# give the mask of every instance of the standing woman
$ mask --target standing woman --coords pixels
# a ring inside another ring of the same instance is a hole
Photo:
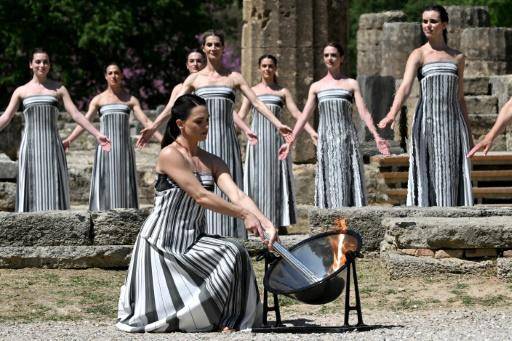
[[[193,49],[188,53],[186,63],[186,67],[190,74],[195,73],[199,71],[204,67],[206,62],[206,58],[203,51],[197,49]],[[258,140],[257,136],[245,122],[240,117],[234,110],[233,112],[233,120],[235,125],[243,131],[246,137],[250,144],[256,144]],[[174,102],[178,95],[181,91],[183,83],[178,83],[173,89],[171,93],[170,102]]]
[[[113,146],[110,152],[105,152],[98,146],[96,150],[91,182],[89,204],[89,209],[95,211],[102,211],[117,208],[138,208],[136,163],[130,136],[130,112],[133,111],[135,118],[146,127],[152,123],[144,113],[137,98],[131,95],[123,86],[123,75],[120,67],[113,62],[105,68],[105,78],[107,82],[107,89],[93,98],[90,103],[88,111],[85,116],[87,120],[92,121],[98,113],[100,117],[100,131],[111,138]],[[83,127],[77,126],[73,132],[63,142],[66,149],[83,131]],[[163,139],[161,134],[157,132],[155,136],[159,142]]]
[[[423,207],[432,206],[469,206],[473,203],[470,173],[471,169],[470,162],[465,156],[469,151],[472,140],[463,87],[464,56],[461,52],[447,46],[446,28],[449,16],[443,6],[434,5],[425,8],[422,15],[422,29],[428,41],[422,46],[414,50],[409,56],[401,85],[396,94],[392,107],[384,119],[378,124],[381,129],[394,122],[395,116],[410,93],[414,78],[417,74],[420,82],[420,98],[416,109],[410,142],[410,159],[407,204]]]
[[[235,90],[240,89],[256,108],[272,122],[281,133],[286,134],[291,132],[290,128],[282,124],[262,102],[256,96],[240,73],[227,70],[221,62],[224,46],[224,39],[222,34],[212,31],[203,34],[203,51],[207,57],[207,65],[200,71],[189,76],[184,82],[179,95],[194,92],[206,100],[210,117],[210,122],[208,138],[202,144],[205,150],[221,158],[227,165],[237,185],[241,187],[243,183],[242,168],[240,149],[233,122],[233,106],[235,98]],[[246,231],[236,218],[224,216],[208,210],[207,215],[207,234],[246,238]],[[171,113],[174,101],[170,100],[164,110],[157,118],[152,127],[142,130],[138,143],[142,147],[158,127]],[[216,187],[216,194],[223,195]]]
[[[206,226],[205,213],[206,209],[239,218],[243,221],[246,229],[261,237],[264,229],[269,237],[270,246],[277,238],[276,230],[272,224],[258,209],[252,200],[238,188],[230,175],[228,167],[220,158],[201,149],[198,142],[206,140],[209,129],[209,117],[206,101],[197,95],[187,94],[177,98],[172,109],[172,116],[167,125],[156,167],[157,174],[155,207],[144,223],[135,244],[127,276],[120,293],[117,328],[129,332],[170,332],[177,331],[194,332],[239,330],[258,326],[261,319],[261,305],[250,257],[242,244],[232,239],[218,236],[205,235]],[[215,183],[227,195],[231,203],[214,194],[213,189]]]
[[[76,108],[66,88],[58,82],[48,79],[47,76],[50,69],[50,60],[47,52],[42,49],[36,49],[32,54],[29,66],[33,73],[32,79],[15,90],[4,113],[0,118],[0,131],[8,124],[16,112],[20,103],[23,103],[25,124],[19,155],[16,203],[16,212],[25,212],[69,209],[69,190],[67,164],[63,146],[57,128],[57,120],[59,113],[58,104],[61,100],[65,109],[77,123],[83,127],[96,138],[103,150],[107,151],[111,148],[109,139],[92,126]]]
[[[285,227],[296,223],[295,197],[294,199],[292,166],[289,158],[282,160],[278,159],[278,149],[284,142],[279,133],[269,120],[253,107],[252,112],[252,129],[260,139],[259,144],[248,143],[246,151],[246,160],[244,168],[244,191],[253,199],[264,215],[270,219],[276,227]],[[274,56],[267,54],[260,57],[258,61],[258,65],[261,76],[261,82],[252,88],[257,97],[270,109],[277,118],[282,119],[284,105],[296,119],[300,118],[300,113],[288,89],[284,88],[277,83],[277,60]],[[244,98],[239,114],[243,120],[251,108],[250,100]],[[305,128],[315,143],[317,135],[313,128],[308,123]]]
[[[389,147],[387,141],[381,138],[375,127],[371,116],[364,103],[357,81],[346,77],[341,70],[344,54],[343,48],[337,43],[330,42],[323,48],[323,59],[327,69],[327,75],[310,86],[308,97],[301,117],[295,125],[292,136],[292,144],[314,111],[316,103],[318,104],[319,116],[316,175],[315,182],[315,205],[321,208],[336,208],[353,206],[360,207],[367,204],[362,161],[359,149],[359,142],[356,129],[352,120],[352,103],[354,99],[359,114],[374,137],[379,151],[385,155],[389,155]],[[280,150],[281,160],[287,156],[291,144],[284,144]]]

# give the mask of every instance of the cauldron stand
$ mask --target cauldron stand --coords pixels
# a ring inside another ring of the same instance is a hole
[[[282,323],[278,295],[273,292],[273,306],[269,306],[268,300],[269,292],[264,286],[263,299],[263,323],[262,327],[252,329],[252,333],[339,333],[356,330],[360,331],[371,330],[378,326],[371,326],[365,325],[363,321],[356,268],[355,257],[350,257],[351,260],[347,267],[345,287],[344,322],[343,326],[286,326]],[[271,263],[275,261],[277,257],[265,249],[257,258],[257,260],[265,259],[265,273],[266,274]],[[357,318],[357,323],[351,325],[349,321],[350,316],[350,312],[356,310]],[[355,298],[355,305],[350,305],[351,280],[353,283]],[[271,311],[275,312],[275,323],[269,323],[268,319],[268,315]]]

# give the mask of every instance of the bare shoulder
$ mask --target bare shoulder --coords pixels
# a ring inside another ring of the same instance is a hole
[[[129,101],[129,105],[133,107],[134,106],[140,106],[140,102],[137,97],[136,97],[132,95],[130,95]]]
[[[453,56],[457,62],[458,63],[464,62],[465,61],[465,57],[463,53],[461,51],[454,49],[452,49],[450,48],[449,54]]]
[[[200,149],[201,152],[200,157],[201,161],[207,169],[211,172],[215,174],[218,173],[218,170],[227,168],[227,166],[223,160],[219,157],[202,149]]]
[[[360,90],[359,89],[359,84],[356,79],[351,78],[347,78],[346,80],[346,84],[348,85],[349,90],[356,91]]]

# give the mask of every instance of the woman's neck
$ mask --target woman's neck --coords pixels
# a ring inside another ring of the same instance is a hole
[[[197,156],[198,152],[198,141],[193,141],[184,137],[183,135],[180,135],[175,141],[178,145],[185,149],[190,155],[191,157],[193,156]]]
[[[122,96],[124,94],[124,90],[122,86],[121,85],[115,86],[108,85],[107,90],[106,89],[107,93],[108,93],[112,94],[118,97]]]
[[[446,50],[447,46],[443,36],[438,36],[434,37],[430,37],[432,38],[428,40],[428,43],[432,49],[437,50]]]
[[[341,79],[343,76],[340,66],[336,68],[328,69],[327,72],[326,78],[330,79],[337,80]]]
[[[34,74],[32,79],[32,83],[33,82],[37,84],[44,85],[46,83],[47,79],[47,77],[46,76],[42,77],[39,77]]]
[[[274,77],[268,79],[263,77],[261,79],[261,83],[264,87],[273,88],[276,84],[274,80]]]

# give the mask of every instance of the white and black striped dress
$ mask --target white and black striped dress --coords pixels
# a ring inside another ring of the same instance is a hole
[[[469,142],[468,131],[458,99],[458,84],[459,80],[456,63],[450,62],[434,62],[423,65],[419,72],[420,84],[420,99],[416,109],[410,142],[410,158],[407,205],[414,205],[423,207],[432,206],[467,206],[473,204],[470,173],[471,167],[469,159],[465,157],[469,149]]]
[[[319,114],[317,157],[317,162],[315,184],[315,205],[321,208],[336,208],[353,206],[358,207],[366,205],[366,196],[363,166],[360,154],[358,136],[352,118],[352,109],[353,95],[351,91],[338,88],[319,91],[317,95]]]
[[[273,124],[253,107],[252,112],[252,129],[258,137],[259,142],[255,145],[247,144],[246,161],[244,167],[244,190],[254,201],[263,214],[276,226],[288,226],[296,223],[296,215],[293,188],[293,177],[290,159],[282,161],[278,159],[278,148],[285,142]],[[281,96],[268,94],[258,96],[274,114],[280,120],[283,112],[283,100]]]
[[[245,329],[259,325],[261,318],[261,306],[255,277],[249,255],[243,246],[235,240],[205,235],[205,209],[200,206],[184,191],[165,175],[158,174],[154,209],[145,222],[135,244],[126,280],[120,295],[117,328],[130,332],[211,331],[225,326],[237,329]],[[198,179],[208,190],[213,190],[214,182],[211,174],[195,173]]]
[[[90,210],[99,211],[107,210],[115,208],[138,208],[137,186],[136,179],[136,168],[134,152],[130,137],[130,128],[129,121],[131,109],[128,105],[120,103],[118,104],[110,104],[101,106],[99,110],[100,120],[100,131],[111,140],[111,150],[108,152],[103,151],[98,144],[95,155],[91,184],[89,206]]]
[[[18,166],[19,170],[17,182],[16,207],[16,212],[25,212],[69,209],[69,189],[67,164],[62,142],[57,129],[57,120],[59,113],[57,105],[58,101],[56,97],[47,95],[35,95],[23,99],[25,125],[22,140],[20,147]]]
[[[201,148],[219,157],[226,163],[235,182],[241,189],[243,185],[243,181],[242,166],[240,148],[233,122],[233,107],[235,96],[233,89],[225,86],[207,86],[195,89],[195,94],[203,98],[207,103],[209,114],[209,127],[207,139],[204,143],[201,143]],[[247,239],[247,233],[243,225],[241,220],[208,210],[207,213],[207,233],[210,234]],[[216,185],[215,187],[215,193],[228,200]]]

